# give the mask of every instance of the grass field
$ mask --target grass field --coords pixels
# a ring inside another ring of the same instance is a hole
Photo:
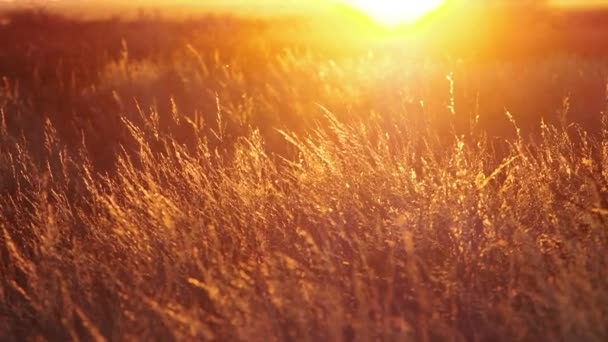
[[[415,35],[379,33],[369,29],[287,20],[251,20],[215,17],[179,22],[142,18],[134,22],[104,21],[79,22],[41,13],[21,12],[0,28],[0,340],[62,340],[373,341],[603,341],[608,339],[608,105],[608,54],[602,38],[608,31],[575,26],[565,33],[541,29],[491,33],[468,42],[466,28],[457,26]]]

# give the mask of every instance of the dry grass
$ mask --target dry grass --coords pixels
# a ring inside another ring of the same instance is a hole
[[[483,111],[466,113],[465,100],[475,98],[456,72],[453,87],[445,80],[444,65],[421,62],[417,72],[407,71],[397,56],[366,55],[355,59],[324,59],[308,52],[267,52],[261,69],[235,53],[228,62],[220,53],[208,55],[190,44],[166,59],[131,60],[125,46],[122,55],[107,61],[89,86],[65,84],[66,94],[78,88],[75,98],[35,103],[45,90],[40,79],[21,87],[7,78],[0,99],[0,336],[17,340],[345,340],[600,341],[608,338],[608,223],[608,121],[594,135],[569,122],[546,124],[534,119],[537,138],[526,138],[511,115],[502,113],[504,141],[488,137]],[[553,73],[571,76],[573,59],[553,63],[529,77],[544,79]],[[492,85],[505,84],[490,78],[517,66],[504,66],[481,75]],[[61,117],[84,107],[94,116],[61,121]],[[601,63],[579,61],[580,73],[605,69]],[[410,93],[397,92],[409,86],[417,88]],[[487,108],[501,104],[491,97]]]

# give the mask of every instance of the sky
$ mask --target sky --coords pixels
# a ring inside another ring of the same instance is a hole
[[[560,5],[571,6],[608,6],[608,0],[554,0],[553,2],[556,4]]]
[[[313,6],[317,3],[323,1],[338,1],[336,0],[132,0],[128,1],[120,0],[0,0],[0,2],[16,4],[51,3],[58,3],[79,5],[107,3],[111,3],[122,4],[127,3],[132,6],[151,5],[155,6],[160,5],[201,5],[211,7],[248,7],[253,5],[257,6],[260,5],[285,7],[292,6]],[[608,0],[549,0],[549,2],[555,5],[576,6],[608,6]],[[484,2],[484,0],[463,0],[466,1],[477,1]],[[449,1],[464,1],[462,0],[446,0]],[[423,0],[409,0],[412,1],[425,1]],[[377,1],[382,2],[382,0]]]
[[[181,8],[195,6],[200,9],[227,12],[237,12],[250,11],[260,13],[308,12],[319,10],[323,10],[324,6],[333,2],[348,2],[348,0],[0,0],[0,5],[5,4],[17,5],[24,4],[42,4],[52,8],[71,9],[80,12],[92,8],[102,8],[106,9],[122,7],[135,8],[147,7],[160,8],[164,7],[171,8]],[[601,6],[608,6],[608,0],[548,0],[550,4],[557,6],[578,7]],[[491,0],[445,0],[479,3],[489,2]],[[412,1],[425,1],[423,0],[408,0]],[[518,1],[511,0],[514,4]]]

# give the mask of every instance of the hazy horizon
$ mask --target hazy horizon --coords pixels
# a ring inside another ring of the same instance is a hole
[[[69,13],[76,13],[80,15],[88,15],[87,11],[93,11],[96,16],[114,15],[119,14],[118,10],[156,9],[170,11],[180,10],[191,8],[197,11],[260,15],[270,15],[296,13],[322,12],[333,6],[348,4],[348,0],[258,0],[254,1],[244,0],[224,0],[220,1],[208,0],[135,0],[127,2],[116,0],[32,0],[28,1],[12,0],[0,0],[0,5],[11,8],[33,6],[40,6],[47,9]],[[608,7],[608,0],[548,0],[549,5],[553,7],[581,8],[596,7]],[[472,5],[477,0],[458,0],[462,3],[468,3]],[[447,0],[447,4],[456,0]]]

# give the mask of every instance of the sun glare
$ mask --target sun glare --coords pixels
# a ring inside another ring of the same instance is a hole
[[[405,23],[410,24],[415,22],[431,12],[439,8],[446,0],[344,0],[345,2],[363,12],[374,20],[384,25],[393,27]]]

